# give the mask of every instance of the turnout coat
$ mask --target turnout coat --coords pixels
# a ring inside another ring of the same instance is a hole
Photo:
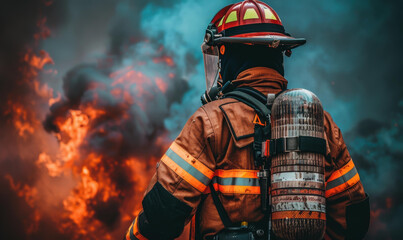
[[[203,239],[216,234],[224,228],[211,196],[208,185],[212,181],[222,203],[232,222],[257,222],[264,217],[260,208],[260,189],[256,174],[258,170],[254,165],[252,148],[255,113],[253,109],[238,100],[227,98],[211,102],[199,108],[189,119],[181,132],[158,163],[156,171],[144,196],[143,209],[133,222],[126,234],[126,239],[174,239],[181,234],[185,225],[192,221],[191,237],[194,236],[195,228]],[[325,239],[337,239],[354,238],[351,236],[363,236],[367,230],[369,217],[368,209],[364,206],[367,199],[357,171],[345,144],[340,130],[326,111],[324,119],[327,148],[325,168],[326,190],[326,215],[327,223]],[[266,94],[279,92],[287,87],[287,80],[273,69],[257,67],[243,71],[233,83],[238,86],[247,86]]]

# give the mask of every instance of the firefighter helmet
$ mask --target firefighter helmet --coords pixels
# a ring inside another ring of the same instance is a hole
[[[303,45],[306,41],[304,38],[294,38],[286,32],[278,15],[269,5],[260,1],[252,0],[246,0],[241,2],[229,5],[220,10],[214,17],[207,28],[204,41],[202,45],[202,50],[204,57],[207,91],[211,89],[218,78],[219,66],[218,56],[219,54],[218,46],[225,43],[240,43],[253,45],[255,44],[266,45],[273,48],[277,48],[290,54],[290,49]]]
[[[250,0],[245,0],[245,1],[227,6],[217,13],[210,23],[206,31],[205,42],[211,45],[228,42],[229,43],[266,44],[272,47],[282,47],[282,49],[289,49],[297,47],[305,43],[307,41],[302,38],[293,38],[290,34],[286,33],[281,21],[276,12],[268,5],[260,1]]]

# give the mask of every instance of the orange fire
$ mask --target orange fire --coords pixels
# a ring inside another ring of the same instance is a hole
[[[9,108],[9,110],[5,112],[5,116],[6,115],[12,114],[11,115],[13,119],[13,123],[15,128],[18,132],[19,136],[24,137],[28,134],[33,134],[34,132],[34,127],[38,125],[38,121],[36,121],[32,122],[31,119],[36,120],[32,118],[31,113],[26,110],[23,106],[17,103],[13,103],[10,101],[8,102]]]
[[[110,94],[122,105],[123,113],[112,117],[108,111],[98,108],[96,103],[102,99],[94,93],[93,101],[67,109],[63,114],[57,115],[52,121],[57,129],[51,137],[41,126],[49,107],[64,101],[61,93],[51,88],[43,79],[50,76],[59,78],[57,70],[49,68],[55,64],[48,52],[34,50],[40,40],[50,36],[50,31],[46,26],[46,18],[41,18],[37,24],[39,31],[34,36],[35,44],[23,54],[21,71],[24,75],[24,83],[32,92],[34,101],[30,106],[11,99],[8,103],[9,108],[4,114],[11,116],[12,123],[21,139],[36,137],[37,143],[35,157],[35,165],[40,174],[37,181],[30,184],[23,184],[15,177],[10,174],[5,176],[11,189],[33,209],[33,213],[27,217],[30,223],[24,231],[29,235],[35,233],[44,219],[51,219],[60,233],[75,239],[118,239],[122,237],[130,223],[141,209],[141,199],[161,154],[168,146],[168,134],[162,130],[152,141],[153,153],[136,156],[122,154],[118,159],[114,159],[106,154],[91,148],[91,135],[103,136],[109,133],[107,127],[93,127],[102,119],[113,118],[117,126],[124,121],[131,121],[129,114],[124,111],[134,105],[138,106],[144,111],[155,93],[166,93],[168,86],[166,79],[174,79],[175,73],[169,73],[165,77],[148,76],[139,71],[133,66],[122,67],[109,74],[110,81],[107,86],[93,84],[90,89],[108,89]],[[166,56],[153,59],[154,63],[164,63],[172,68],[175,64],[171,57]],[[45,2],[47,7],[52,2]]]
[[[175,66],[175,63],[171,57],[167,56],[162,56],[164,57],[157,57],[153,59],[154,63],[164,63],[168,66],[171,67]]]

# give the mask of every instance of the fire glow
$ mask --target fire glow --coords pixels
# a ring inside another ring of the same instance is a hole
[[[64,94],[50,87],[44,79],[50,78],[61,79],[56,69],[57,65],[45,50],[34,50],[39,41],[51,35],[50,31],[45,25],[47,19],[42,19],[38,22],[39,32],[34,35],[35,42],[22,57],[24,79],[22,83],[30,87],[33,91],[32,101],[40,102],[42,107],[33,108],[12,100],[8,101],[9,109],[3,114],[11,116],[13,125],[22,141],[36,135],[39,140],[35,147],[40,153],[36,155],[35,168],[40,173],[37,180],[31,184],[24,184],[11,174],[4,176],[10,187],[34,212],[27,217],[27,229],[24,229],[26,237],[33,238],[41,225],[52,228],[67,239],[120,239],[131,222],[140,210],[143,194],[157,162],[171,141],[162,121],[167,116],[169,105],[178,100],[183,93],[177,91],[175,84],[184,84],[183,80],[176,79],[175,64],[172,58],[164,55],[142,60],[140,66],[144,67],[148,64],[165,69],[159,76],[150,76],[137,69],[135,62],[124,66],[113,63],[104,68],[95,66],[79,66],[71,70],[64,78]],[[158,109],[152,108],[159,105],[165,109],[157,121],[151,117]],[[46,226],[46,223],[50,218],[53,226]],[[50,107],[50,111],[43,107],[43,103]],[[157,50],[156,55],[163,53]]]

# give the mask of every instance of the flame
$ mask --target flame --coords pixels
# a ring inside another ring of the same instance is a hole
[[[50,106],[57,102],[59,102],[61,100],[61,96],[60,92],[57,92],[57,96],[55,97],[50,97],[48,101],[48,105]]]
[[[39,31],[33,36],[35,43],[22,55],[21,62],[22,84],[32,91],[31,106],[11,98],[7,103],[9,107],[4,114],[9,116],[20,139],[27,139],[34,136],[38,139],[33,160],[38,171],[38,180],[29,184],[21,182],[12,174],[4,175],[10,187],[34,211],[27,217],[26,234],[34,236],[45,219],[51,219],[59,232],[74,239],[115,239],[122,236],[132,220],[140,211],[142,198],[160,155],[160,151],[168,148],[168,134],[164,129],[152,134],[149,140],[154,151],[148,154],[124,155],[118,159],[113,159],[104,152],[92,148],[90,140],[92,136],[97,134],[103,136],[108,134],[108,123],[101,127],[97,126],[102,120],[111,118],[115,121],[113,127],[117,128],[126,121],[133,121],[133,117],[125,110],[137,105],[145,113],[148,102],[153,99],[155,94],[164,94],[168,89],[167,79],[173,79],[176,75],[171,72],[165,77],[148,76],[136,67],[152,63],[163,63],[170,67],[176,66],[173,59],[167,56],[159,57],[133,65],[117,68],[108,75],[110,83],[91,83],[89,89],[108,90],[112,97],[116,99],[121,112],[116,116],[97,105],[103,100],[97,91],[93,91],[91,100],[73,107],[69,106],[60,114],[56,114],[52,122],[56,128],[51,139],[49,135],[44,136],[42,122],[48,107],[63,104],[67,97],[62,95],[58,90],[51,88],[55,84],[47,83],[43,79],[57,76],[58,72],[50,66],[55,64],[49,53],[43,50],[38,51],[34,50],[40,40],[49,37],[51,33],[46,25],[47,19],[42,17],[37,23]],[[112,57],[99,66],[111,69],[114,65]],[[110,205],[114,216],[101,215]],[[46,1],[44,5],[49,6],[53,1]],[[140,119],[138,125],[143,126]],[[42,105],[47,108],[44,112]]]
[[[107,238],[114,239],[105,231],[98,231],[104,228],[101,220],[97,220],[94,205],[105,204],[116,199],[121,199],[123,194],[128,194],[121,191],[112,178],[113,171],[104,165],[107,157],[96,153],[89,149],[83,151],[83,146],[87,146],[92,124],[99,119],[107,117],[108,113],[95,107],[98,99],[79,107],[79,109],[69,109],[66,115],[59,117],[53,121],[59,130],[55,135],[59,143],[59,149],[57,155],[53,156],[47,152],[43,152],[38,156],[37,165],[44,168],[50,177],[58,177],[72,175],[76,184],[67,196],[62,200],[63,212],[63,219],[68,221],[61,224],[61,230],[66,231],[66,229],[74,232],[74,239],[80,239],[88,235],[100,236],[101,232]],[[138,100],[147,94],[146,88],[152,86],[151,80],[140,72],[135,71],[131,66],[116,71],[110,74],[111,80],[111,95],[118,99],[122,98],[126,105],[136,104],[145,109],[146,105]],[[140,211],[143,193],[154,169],[149,167],[158,161],[157,156],[147,160],[138,158],[129,157],[121,162],[116,162],[117,168],[130,169],[131,175],[130,181],[136,183],[134,189],[130,190],[132,202],[128,208],[132,210],[123,213],[121,217],[124,226],[128,226],[133,217]],[[155,144],[167,148],[166,135],[162,135],[155,140]],[[157,87],[162,91],[166,91],[167,86],[160,78]],[[129,115],[123,114],[121,119],[128,119]],[[99,133],[104,134],[106,129],[100,128]],[[134,87],[136,91],[129,91]]]
[[[69,116],[66,121],[59,126],[61,132],[56,136],[60,141],[60,154],[62,161],[68,163],[72,163],[75,159],[79,158],[79,148],[83,141],[87,133],[87,127],[89,123],[89,116],[81,111],[79,110],[69,110]]]
[[[46,25],[47,19],[48,18],[44,17],[40,19],[39,19],[37,23],[37,25],[40,30],[40,31],[34,34],[34,39],[37,41],[41,39],[45,39],[49,37],[50,35],[50,30]],[[48,2],[44,4],[48,6],[51,5],[51,2]]]
[[[33,49],[28,49],[22,60],[23,68],[20,70],[23,72],[24,78],[25,83],[33,89],[35,89],[36,94],[40,97],[44,98],[48,98],[53,95],[53,90],[49,88],[46,84],[40,84],[37,78],[39,73],[44,67],[46,65],[54,63],[52,59],[46,51],[41,50],[37,56],[32,50]],[[23,137],[27,137],[29,134],[33,134],[35,130],[40,126],[40,122],[37,118],[32,110],[31,111],[27,110],[23,104],[9,100],[7,103],[10,108],[3,114],[7,115],[11,115],[13,124],[18,132],[19,136]]]
[[[40,166],[40,165],[44,165],[46,168],[48,172],[49,176],[54,177],[60,176],[63,171],[63,168],[61,162],[57,161],[53,161],[50,156],[50,155],[44,152],[40,153],[40,154],[36,163]]]
[[[156,81],[157,86],[163,94],[164,93],[167,91],[168,86],[166,82],[161,78],[158,77],[155,79]]]
[[[9,175],[8,174],[4,177],[8,180],[11,187],[17,194],[20,197],[24,197],[29,206],[33,207],[35,203],[35,198],[37,194],[38,193],[36,188],[33,188],[26,184],[23,185],[19,183],[15,183],[13,178]]]
[[[168,66],[170,67],[174,67],[175,65],[175,64],[172,58],[168,56],[165,56],[161,57],[157,57],[153,59],[153,62],[158,64],[159,63],[164,63]]]
[[[29,112],[20,104],[9,101],[8,104],[11,108],[5,113],[6,115],[10,114],[12,115],[13,123],[15,128],[18,132],[19,136],[24,137],[26,137],[28,133],[29,134],[33,134],[35,129],[35,126],[38,125],[38,122],[34,120]]]

